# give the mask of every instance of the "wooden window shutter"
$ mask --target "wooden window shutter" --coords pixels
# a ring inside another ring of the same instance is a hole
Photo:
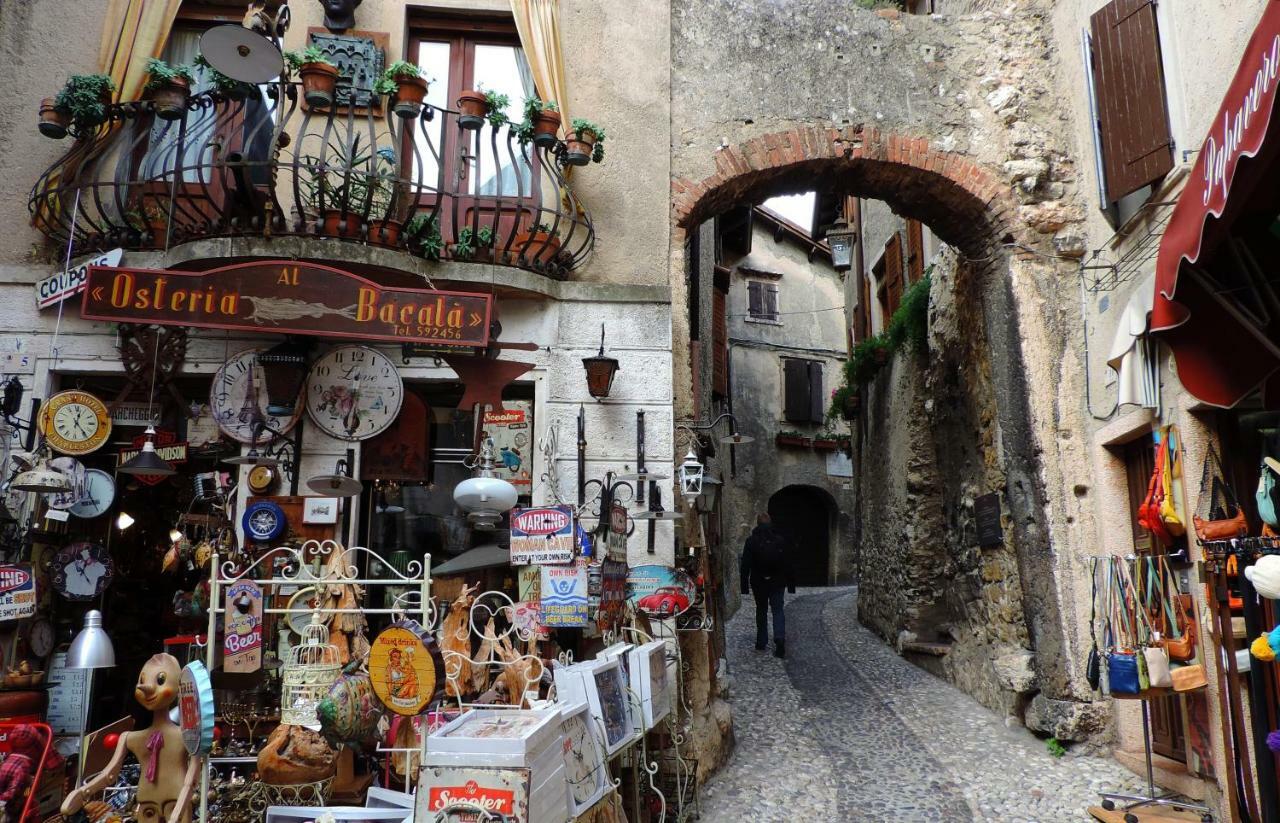
[[[752,318],[760,318],[763,313],[763,283],[757,282],[748,282],[749,314]]]
[[[895,233],[887,244],[885,251],[884,279],[883,288],[885,293],[886,323],[899,306],[903,290],[903,261],[901,233]]]
[[[823,395],[823,363],[819,361],[808,361],[808,378],[810,397],[810,418],[812,422],[820,423],[824,421],[827,404]]]
[[[778,306],[778,286],[775,284],[763,284],[764,308],[764,313],[768,320],[777,320],[779,315]]]
[[[812,401],[810,394],[808,361],[796,359],[785,359],[784,364],[784,417],[786,421],[799,423],[810,422]]]
[[[854,321],[853,328],[854,342],[860,342],[869,336],[870,306],[870,298],[869,281],[865,274],[859,274],[856,284],[858,295],[858,301],[854,313]]]
[[[913,284],[923,279],[925,264],[924,257],[923,226],[918,220],[907,220],[907,243],[908,257],[907,261],[908,283]]]
[[[712,290],[712,371],[712,393],[723,397],[728,397],[728,346],[726,304],[726,293],[718,287]]]
[[[1106,197],[1111,203],[1163,177],[1173,168],[1173,150],[1166,98],[1154,0],[1114,0],[1091,17],[1092,70],[1096,95]]]

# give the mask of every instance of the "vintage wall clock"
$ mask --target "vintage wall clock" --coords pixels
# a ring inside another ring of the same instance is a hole
[[[48,466],[54,470],[64,475],[70,484],[66,491],[52,492],[43,495],[50,509],[65,511],[71,509],[78,501],[85,489],[87,478],[87,471],[83,464],[74,457],[64,456],[50,460]]]
[[[83,519],[90,519],[100,516],[108,510],[114,501],[115,491],[115,483],[111,475],[101,469],[89,469],[85,472],[84,487],[79,499],[69,508],[70,514]]]
[[[38,417],[38,428],[52,448],[61,453],[75,456],[89,454],[102,446],[111,434],[112,426],[110,415],[106,405],[94,395],[78,390],[67,390],[53,395],[42,405]]]
[[[283,534],[287,526],[285,514],[279,505],[271,501],[257,501],[249,505],[246,509],[242,519],[242,524],[246,538],[260,542],[267,542],[275,539]]]
[[[562,709],[562,728],[566,738],[563,750],[566,780],[569,784],[570,812],[576,816],[587,810],[605,793],[606,785],[603,755],[592,727],[592,720],[587,703],[579,703]]]
[[[53,651],[56,641],[56,635],[54,627],[47,618],[37,617],[30,625],[28,641],[32,653],[38,658],[44,659]]]
[[[266,349],[254,348],[232,355],[215,374],[210,391],[210,410],[221,432],[241,443],[253,443],[254,423],[260,420],[269,428],[281,434],[289,432],[297,423],[301,415],[301,408],[296,408],[291,414],[273,415],[268,412],[268,404],[265,374],[256,356]],[[262,434],[258,442],[270,441],[271,434]]]
[[[247,484],[251,493],[258,496],[269,494],[278,483],[279,473],[277,469],[270,466],[260,465],[252,468],[248,473]]]
[[[336,438],[350,441],[363,440],[382,433],[395,421],[403,402],[404,386],[394,362],[380,352],[366,347],[346,346],[333,349],[323,355],[313,364],[308,377],[306,391],[306,405],[310,418],[325,432]]]
[[[85,542],[71,543],[58,551],[51,563],[54,589],[70,600],[84,601],[96,598],[110,585],[114,572],[114,564],[107,550],[101,545]]]

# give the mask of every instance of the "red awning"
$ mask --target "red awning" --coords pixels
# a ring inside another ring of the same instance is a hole
[[[1175,357],[1181,384],[1202,402],[1229,408],[1259,387],[1280,368],[1280,347],[1268,339],[1193,265],[1210,256],[1235,214],[1252,193],[1267,164],[1250,160],[1263,153],[1280,84],[1280,0],[1270,0],[1252,36],[1162,238],[1157,263],[1156,291],[1151,318],[1151,331],[1169,345]],[[1236,178],[1243,159],[1247,173]]]

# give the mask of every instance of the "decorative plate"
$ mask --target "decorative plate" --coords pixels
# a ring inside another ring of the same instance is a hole
[[[432,700],[445,679],[443,658],[433,637],[417,621],[405,620],[392,625],[377,635],[372,644],[368,664],[374,690],[378,698],[386,708],[398,715],[413,716],[422,713]]]
[[[242,519],[242,525],[247,538],[260,542],[267,542],[275,539],[284,533],[287,526],[285,514],[279,505],[269,500],[253,502],[247,507]]]
[[[114,573],[114,563],[106,548],[97,544],[86,542],[77,542],[65,546],[54,556],[51,566],[54,589],[69,600],[86,601],[98,597],[111,583]]]

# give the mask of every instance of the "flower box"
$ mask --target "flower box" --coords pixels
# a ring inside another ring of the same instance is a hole
[[[835,451],[839,446],[839,441],[833,439],[817,438],[812,441],[813,449],[821,451]]]
[[[776,444],[782,447],[809,448],[813,441],[809,438],[801,436],[781,434],[776,435]]]

